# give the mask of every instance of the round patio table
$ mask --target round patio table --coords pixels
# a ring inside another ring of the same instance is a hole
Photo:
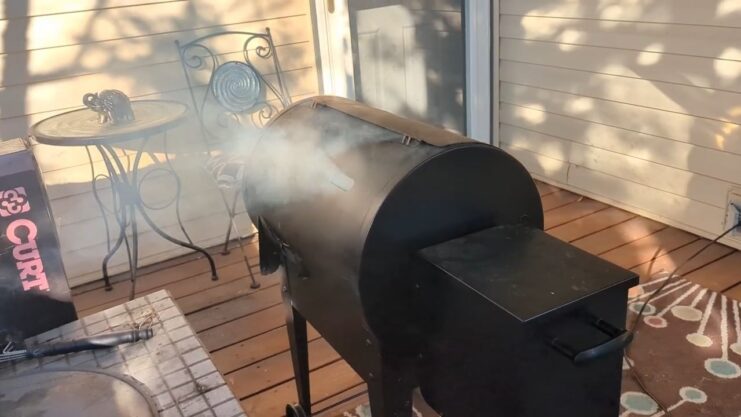
[[[56,146],[86,146],[91,167],[93,194],[103,215],[108,243],[108,251],[102,262],[102,269],[106,290],[112,289],[107,265],[113,256],[124,244],[127,252],[131,282],[131,298],[135,293],[135,283],[138,265],[138,242],[137,211],[152,230],[167,241],[203,254],[209,262],[213,281],[218,279],[214,260],[207,251],[193,243],[183,225],[179,212],[180,180],[171,163],[166,148],[164,152],[166,163],[162,163],[156,156],[152,155],[158,166],[140,176],[140,163],[147,144],[152,136],[162,134],[166,135],[168,130],[184,122],[189,107],[179,102],[160,100],[139,100],[130,102],[136,120],[121,124],[100,124],[98,113],[88,108],[70,111],[43,120],[31,127],[30,133],[39,143]],[[142,197],[141,190],[142,183],[154,172],[164,172],[175,178],[176,190],[174,199],[166,205],[154,206],[146,204]],[[174,201],[176,205],[176,217],[181,230],[188,242],[173,237],[155,224],[146,209],[163,209],[170,206]],[[129,171],[116,152],[115,146],[137,139],[141,141],[136,149],[133,165]],[[113,206],[107,209],[99,195],[97,185],[100,180],[110,180]],[[95,174],[90,147],[97,148],[107,169],[107,174]],[[112,213],[119,227],[118,235],[113,246],[111,242],[106,212]],[[131,243],[127,235],[127,229],[131,229]]]

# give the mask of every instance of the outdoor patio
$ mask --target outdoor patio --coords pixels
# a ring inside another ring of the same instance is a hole
[[[408,415],[412,389],[422,392],[445,417],[563,417],[588,417],[610,408],[615,416],[736,417],[741,406],[741,16],[741,0],[573,1],[569,0],[0,0],[0,219],[0,332],[7,349],[0,361],[0,383],[19,383],[28,370],[100,370],[141,382],[148,407],[160,417],[285,417],[287,404],[313,403],[313,417],[369,417],[369,386],[375,417]],[[33,356],[33,345],[72,340],[90,341],[83,351]],[[302,389],[302,318],[307,318],[311,398]],[[0,384],[0,417],[6,405],[41,407],[31,394],[7,399]],[[258,231],[275,239],[262,241],[263,263],[280,269],[267,277],[260,274]],[[531,176],[542,200],[547,235],[532,228],[539,216]],[[119,345],[90,342],[135,331]],[[84,409],[84,395],[68,395]],[[126,413],[127,401],[110,401]],[[234,236],[246,236],[242,252]]]
[[[137,286],[137,296],[165,289],[171,293],[206,347],[216,365],[250,417],[283,417],[285,404],[297,401],[278,277],[260,277],[261,289],[250,289],[250,281],[237,249],[224,256],[215,247],[212,251],[216,258],[221,279],[215,282],[210,280],[207,264],[200,257],[186,256],[148,267],[143,271]],[[580,248],[640,274],[643,282],[658,273],[670,271],[705,244],[706,240],[691,234],[549,185],[537,182],[545,213],[545,222],[548,233]],[[316,416],[333,417],[366,402],[365,388],[360,378],[314,330],[309,330],[312,389]],[[685,278],[736,300],[741,300],[741,252],[716,244],[684,267],[679,273]],[[74,289],[74,302],[80,316],[85,316],[126,301],[130,288],[125,276],[120,278],[111,292],[104,291],[99,281]],[[248,246],[253,272],[259,275],[256,238]]]

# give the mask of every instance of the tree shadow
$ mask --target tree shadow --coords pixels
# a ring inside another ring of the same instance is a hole
[[[174,0],[132,2],[128,6],[109,0],[98,0],[81,10],[72,10],[66,2],[52,3],[47,10],[40,10],[30,1],[3,0],[6,20],[2,41],[2,88],[0,92],[0,138],[25,136],[30,124],[60,112],[82,107],[82,96],[87,92],[118,88],[136,99],[166,98],[190,104],[187,86],[180,64],[174,40],[187,41],[203,35],[229,30],[263,31],[266,25],[272,25],[273,37],[282,39],[278,46],[287,52],[285,72],[293,72],[298,84],[312,85],[313,50],[309,52],[310,38],[305,38],[294,28],[282,26],[283,18],[299,7],[295,0],[257,1],[222,0],[218,2]],[[83,148],[62,148],[36,144],[34,148],[51,199],[69,276],[95,276],[106,247],[102,220],[91,191],[91,178],[106,171],[98,152],[92,151],[94,171],[90,176],[89,162]],[[170,131],[167,146],[173,165],[181,177],[190,223],[196,227],[206,218],[224,225],[200,232],[200,240],[212,241],[225,232],[228,220],[226,209],[214,201],[221,201],[215,184],[201,180],[206,175],[201,166],[205,150],[194,116],[182,126]],[[155,159],[164,160],[163,137],[151,138],[143,163],[142,176],[158,168]],[[130,169],[137,142],[133,142],[120,149],[120,155]],[[164,228],[175,225],[174,207],[159,216]],[[173,185],[170,177],[162,176],[160,194],[171,195]],[[122,256],[113,259],[113,272],[124,271],[124,262]],[[103,195],[109,203],[108,182],[102,181]],[[161,197],[156,190],[147,193],[156,199]],[[235,53],[241,50],[241,46],[223,52]],[[152,175],[150,184],[157,184],[157,175]],[[311,20],[307,17],[303,20],[308,26]],[[309,91],[289,91],[301,94]]]
[[[695,7],[669,7],[670,1],[630,2],[614,1],[600,2],[552,2],[548,3],[506,2],[502,18],[502,131],[505,147],[511,147],[542,178],[708,238],[723,231],[727,191],[741,183],[741,106],[741,57],[737,41],[741,28],[741,11],[725,8],[728,2],[714,1]]]
[[[19,50],[25,50],[27,46],[27,40],[26,33],[28,29],[28,21],[25,19],[14,19],[7,22],[2,38],[2,42],[6,51],[10,49]],[[3,80],[7,79],[17,73],[27,73],[28,58],[24,56],[17,59],[7,60],[3,68],[2,75]],[[11,0],[5,0],[4,5],[7,14],[18,15],[23,16],[28,14],[28,1],[15,2]],[[26,88],[22,87],[17,93],[20,97],[21,112],[25,115],[25,106]],[[5,127],[5,124],[0,123],[0,138],[8,138],[11,136]],[[0,117],[4,112],[0,108]]]

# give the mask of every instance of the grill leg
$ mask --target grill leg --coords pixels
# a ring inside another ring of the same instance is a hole
[[[368,392],[372,417],[413,417],[412,403],[413,393],[413,387],[405,382],[407,378],[390,369],[384,367],[380,375],[375,375],[367,380]]]
[[[299,401],[299,404],[303,409],[307,415],[311,415],[311,406],[309,378],[308,344],[307,323],[305,319],[293,306],[290,300],[286,287],[284,285],[284,300],[287,315],[286,320],[293,365]]]

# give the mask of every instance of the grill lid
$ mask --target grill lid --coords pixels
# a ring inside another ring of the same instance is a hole
[[[473,140],[457,133],[415,120],[402,117],[389,112],[370,107],[358,102],[335,96],[319,96],[309,99],[316,104],[320,104],[364,121],[430,145],[441,147],[456,144],[474,142]]]

